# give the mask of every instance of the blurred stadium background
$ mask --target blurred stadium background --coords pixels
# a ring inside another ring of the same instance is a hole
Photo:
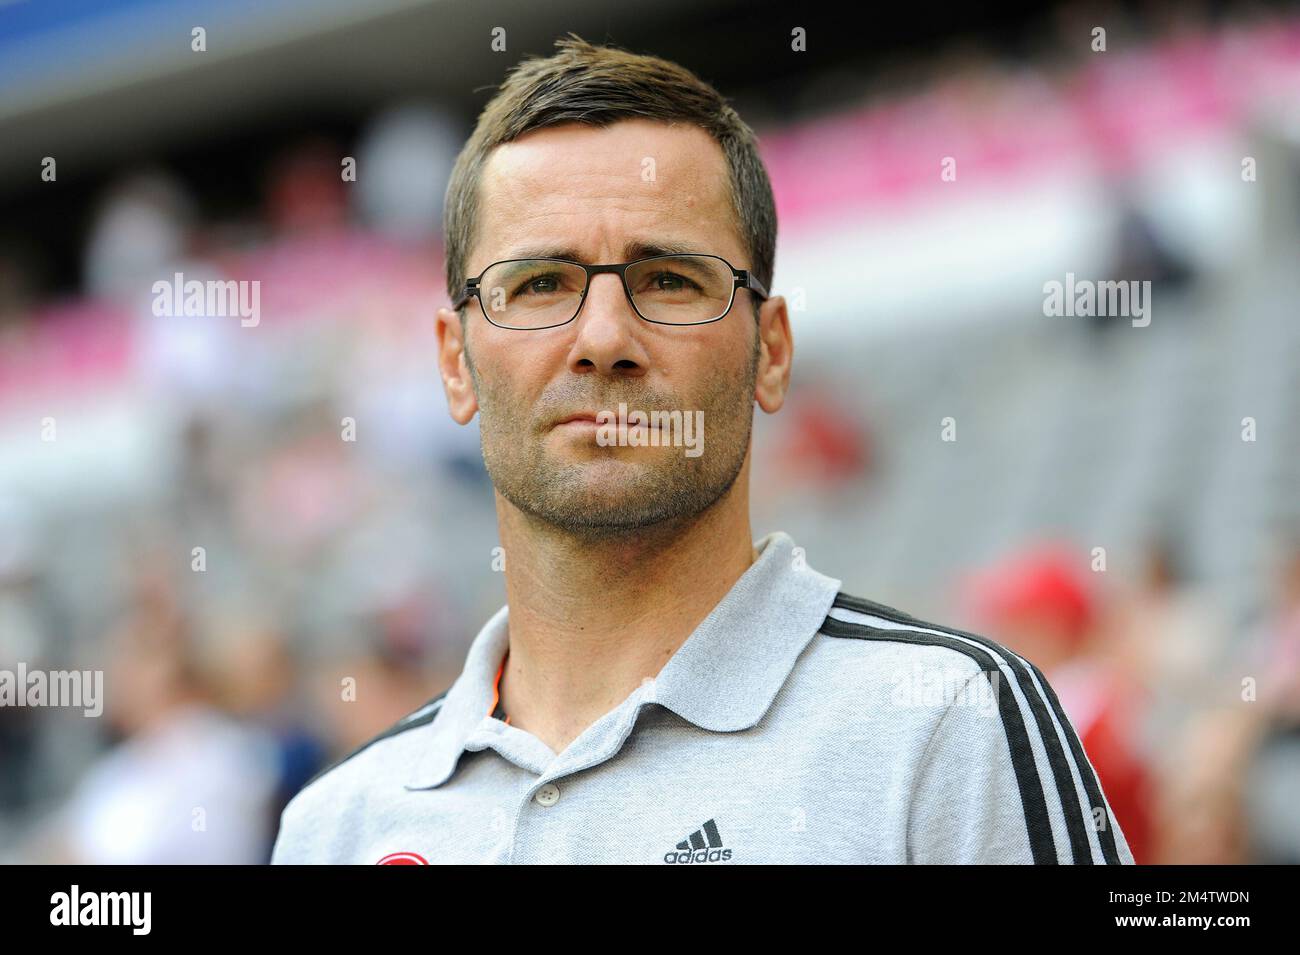
[[[790,403],[777,417],[757,414],[753,495],[755,536],[783,528],[850,592],[1001,639],[1045,667],[1077,727],[1140,862],[1300,862],[1300,339],[1300,12],[1284,4],[1007,4],[1001,12],[876,11],[865,26],[771,2],[593,2],[83,0],[0,5],[0,668],[105,669],[105,718],[66,709],[0,707],[0,860],[239,862],[267,860],[280,807],[311,774],[447,687],[471,639],[505,595],[491,561],[497,526],[475,431],[448,418],[435,365],[433,312],[444,303],[440,217],[449,166],[504,70],[568,32],[677,60],[715,84],[757,131],[777,196],[780,225],[775,290],[790,300],[797,355]],[[262,320],[154,317],[148,289],[173,275],[260,280]],[[1067,277],[1152,281],[1151,323],[1044,316],[1044,284]],[[790,52],[794,26],[808,27],[808,53]],[[356,443],[339,441],[342,417],[356,418]],[[356,157],[357,182],[341,181],[343,156]],[[192,27],[206,28],[207,51],[191,51]],[[942,157],[957,159],[956,181],[940,179]],[[489,47],[496,26],[506,28],[507,52]],[[43,157],[56,158],[56,181],[41,179]]]

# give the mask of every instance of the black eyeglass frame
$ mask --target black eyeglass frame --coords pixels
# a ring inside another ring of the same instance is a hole
[[[546,257],[530,257],[502,260],[490,264],[478,276],[468,279],[463,293],[453,304],[453,311],[460,311],[472,296],[478,299],[481,311],[487,321],[495,326],[509,330],[532,331],[563,326],[575,320],[583,307],[593,275],[608,273],[618,274],[626,296],[635,313],[643,320],[657,324],[673,326],[695,326],[719,321],[729,314],[734,304],[736,290],[744,288],[766,301],[769,297],[768,291],[750,270],[736,268],[723,257],[709,253],[667,253],[642,258],[625,263],[590,265],[565,259]],[[697,322],[664,322],[648,318],[638,309],[626,280],[626,270],[632,266],[656,259],[679,259],[686,256],[711,258],[719,260],[731,270],[734,280],[729,301],[724,311],[715,318]],[[585,270],[586,278],[577,309],[569,319],[551,325],[522,327],[499,324],[491,319],[481,297],[481,281],[486,272],[497,265],[526,261],[545,261],[577,266]]]

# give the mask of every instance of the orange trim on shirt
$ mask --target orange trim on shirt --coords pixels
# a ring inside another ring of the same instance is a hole
[[[504,655],[495,678],[493,688],[493,698],[488,711],[489,717],[496,711],[499,700],[499,685],[500,681],[508,654],[508,650],[506,655]],[[511,722],[508,714],[504,721],[507,725]]]

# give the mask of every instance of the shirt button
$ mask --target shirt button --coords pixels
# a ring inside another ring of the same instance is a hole
[[[558,788],[550,782],[540,787],[534,798],[536,802],[543,806],[550,806],[558,801],[560,793]]]

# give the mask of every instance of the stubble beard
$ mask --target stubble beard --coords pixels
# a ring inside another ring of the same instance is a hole
[[[653,447],[630,451],[612,448],[582,462],[561,461],[550,437],[550,422],[537,422],[536,410],[478,375],[466,350],[466,358],[479,402],[481,444],[485,466],[498,493],[526,516],[584,540],[609,540],[658,525],[688,524],[723,498],[734,485],[744,465],[753,426],[753,397],[759,351],[757,331],[747,370],[739,385],[727,374],[716,375],[696,406],[702,411],[707,438],[700,456],[686,456],[684,447]],[[632,410],[650,411],[632,395],[611,397],[595,407],[614,411],[621,400]],[[683,417],[695,411],[681,408]],[[660,402],[654,409],[667,411]]]

